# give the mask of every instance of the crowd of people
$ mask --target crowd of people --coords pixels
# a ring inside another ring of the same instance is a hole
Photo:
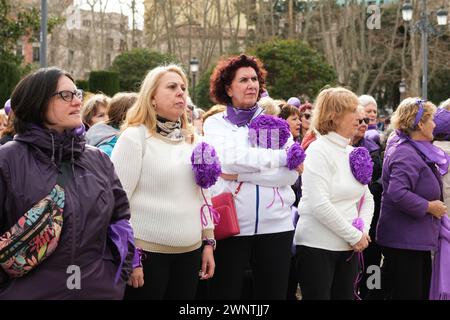
[[[438,107],[415,96],[403,100],[392,115],[379,117],[376,99],[367,94],[359,96],[342,86],[323,89],[313,101],[302,95],[273,99],[266,88],[267,72],[259,58],[242,54],[219,60],[210,77],[210,97],[216,104],[206,111],[195,106],[188,94],[188,79],[182,68],[173,64],[156,67],[147,73],[138,93],[120,92],[111,97],[99,93],[84,97],[69,73],[55,67],[39,69],[23,78],[15,88],[0,115],[0,299],[128,299],[297,300],[450,299],[450,283],[446,268],[450,263],[450,178],[448,174],[450,154],[450,98]],[[221,219],[211,200],[225,193],[231,194],[239,228],[237,235],[216,239],[215,230]],[[204,145],[210,148],[220,164],[219,176],[206,189],[193,170],[196,149]],[[380,269],[379,285],[371,285],[369,277],[374,267]],[[258,131],[258,143],[251,139],[257,125],[265,126],[265,135]],[[68,284],[74,266],[77,273],[73,285]],[[304,154],[304,161],[294,157],[295,150]],[[259,143],[269,135],[267,146]]]

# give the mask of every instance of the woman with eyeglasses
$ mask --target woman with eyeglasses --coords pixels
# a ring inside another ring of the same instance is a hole
[[[381,152],[381,147],[372,140],[366,138],[365,136],[370,120],[366,115],[364,107],[358,105],[358,129],[352,139],[352,147],[364,147],[369,151],[373,164],[373,170],[371,182],[369,184],[369,188],[374,200],[374,212],[369,231],[369,235],[371,239],[375,239],[376,235],[376,229],[379,217],[381,202],[382,190],[381,179],[383,158]],[[363,277],[359,284],[360,296],[363,299],[380,299],[380,290],[374,289],[369,291],[367,287],[366,280],[370,274],[366,273],[367,268],[372,265],[380,266],[381,262],[381,249],[373,240],[363,252],[364,258],[364,264]]]
[[[71,75],[58,68],[43,68],[21,79],[11,95],[11,106],[15,117],[14,126],[16,133],[14,140],[0,147],[0,300],[11,299],[122,299],[127,281],[131,272],[135,249],[132,229],[129,223],[130,214],[128,200],[108,156],[96,148],[86,145],[80,112],[82,95],[76,87]]]
[[[382,248],[384,258],[383,262],[381,286],[387,299],[402,300],[428,300],[431,274],[431,252],[437,250],[441,218],[447,213],[447,208],[442,200],[442,188],[441,175],[447,173],[449,164],[444,152],[432,144],[434,124],[433,120],[436,108],[431,102],[425,102],[418,98],[407,98],[401,102],[392,117],[392,125],[396,129],[395,135],[389,139],[384,159],[382,175],[383,192],[380,215],[376,233],[376,241]]]

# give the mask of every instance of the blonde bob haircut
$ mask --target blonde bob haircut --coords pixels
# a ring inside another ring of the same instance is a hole
[[[315,103],[315,108],[313,109],[312,126],[322,135],[328,134],[329,132],[336,131],[338,121],[347,113],[355,112],[359,104],[357,96],[351,91],[342,87],[336,87],[334,88],[328,88],[321,91],[318,96]]]
[[[144,124],[148,129],[150,134],[153,135],[156,133],[156,113],[155,109],[152,105],[152,101],[155,95],[161,79],[164,74],[171,72],[176,73],[181,77],[187,88],[188,86],[188,80],[182,68],[174,64],[170,64],[163,66],[159,66],[149,71],[143,81],[139,93],[137,100],[134,104],[128,111],[125,121],[121,128],[122,131],[129,127],[137,126]],[[188,122],[188,118],[185,110],[181,117],[182,132],[186,141],[192,143],[194,131],[192,126]],[[188,95],[187,90],[186,93]]]
[[[391,118],[391,123],[394,129],[397,129],[408,135],[418,129],[414,125],[416,116],[419,110],[419,105],[418,107],[417,100],[421,98],[414,97],[410,97],[403,100],[397,108],[393,114]],[[422,116],[419,122],[425,123],[429,118],[433,116],[436,111],[436,106],[428,101],[423,103],[423,107],[424,111]]]

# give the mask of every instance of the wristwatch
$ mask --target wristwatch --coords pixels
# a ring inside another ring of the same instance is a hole
[[[203,241],[203,245],[211,245],[213,248],[214,251],[216,248],[216,240],[214,239],[204,239]]]

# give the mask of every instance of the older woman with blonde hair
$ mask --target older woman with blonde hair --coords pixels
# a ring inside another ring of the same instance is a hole
[[[357,96],[346,88],[326,88],[319,93],[313,113],[312,124],[319,134],[316,141],[307,148],[302,177],[302,197],[298,206],[299,218],[295,234],[295,243],[297,247],[297,270],[303,298],[307,300],[353,299],[353,285],[357,275],[358,263],[355,252],[362,252],[368,245],[371,240],[368,233],[374,209],[373,198],[367,186],[372,172],[359,172],[357,164],[352,157],[354,148],[348,144],[358,128],[357,110],[358,102]],[[364,226],[354,224],[358,217],[362,220]]]
[[[442,200],[442,188],[441,175],[448,172],[448,162],[444,152],[438,148],[432,145],[434,124],[433,118],[437,108],[430,102],[426,102],[418,98],[407,98],[400,103],[392,118],[392,124],[395,130],[395,135],[388,140],[383,167],[382,179],[383,191],[380,216],[377,229],[376,241],[381,246],[384,258],[382,274],[382,287],[386,294],[386,299],[428,299],[431,275],[431,252],[437,249],[441,216],[446,215],[447,209]]]
[[[134,269],[130,283],[134,287],[127,290],[126,299],[194,299],[201,269],[202,280],[213,277],[215,267],[212,249],[215,245],[212,222],[208,215],[205,225],[201,220],[200,210],[203,204],[201,189],[197,186],[192,172],[190,159],[196,138],[186,116],[188,83],[185,73],[176,65],[156,67],[148,73],[142,84],[137,101],[128,112],[121,134],[112,153],[112,159],[130,202],[131,210],[131,219],[135,233],[136,244],[143,252],[142,268]],[[202,250],[202,239],[204,246]]]

